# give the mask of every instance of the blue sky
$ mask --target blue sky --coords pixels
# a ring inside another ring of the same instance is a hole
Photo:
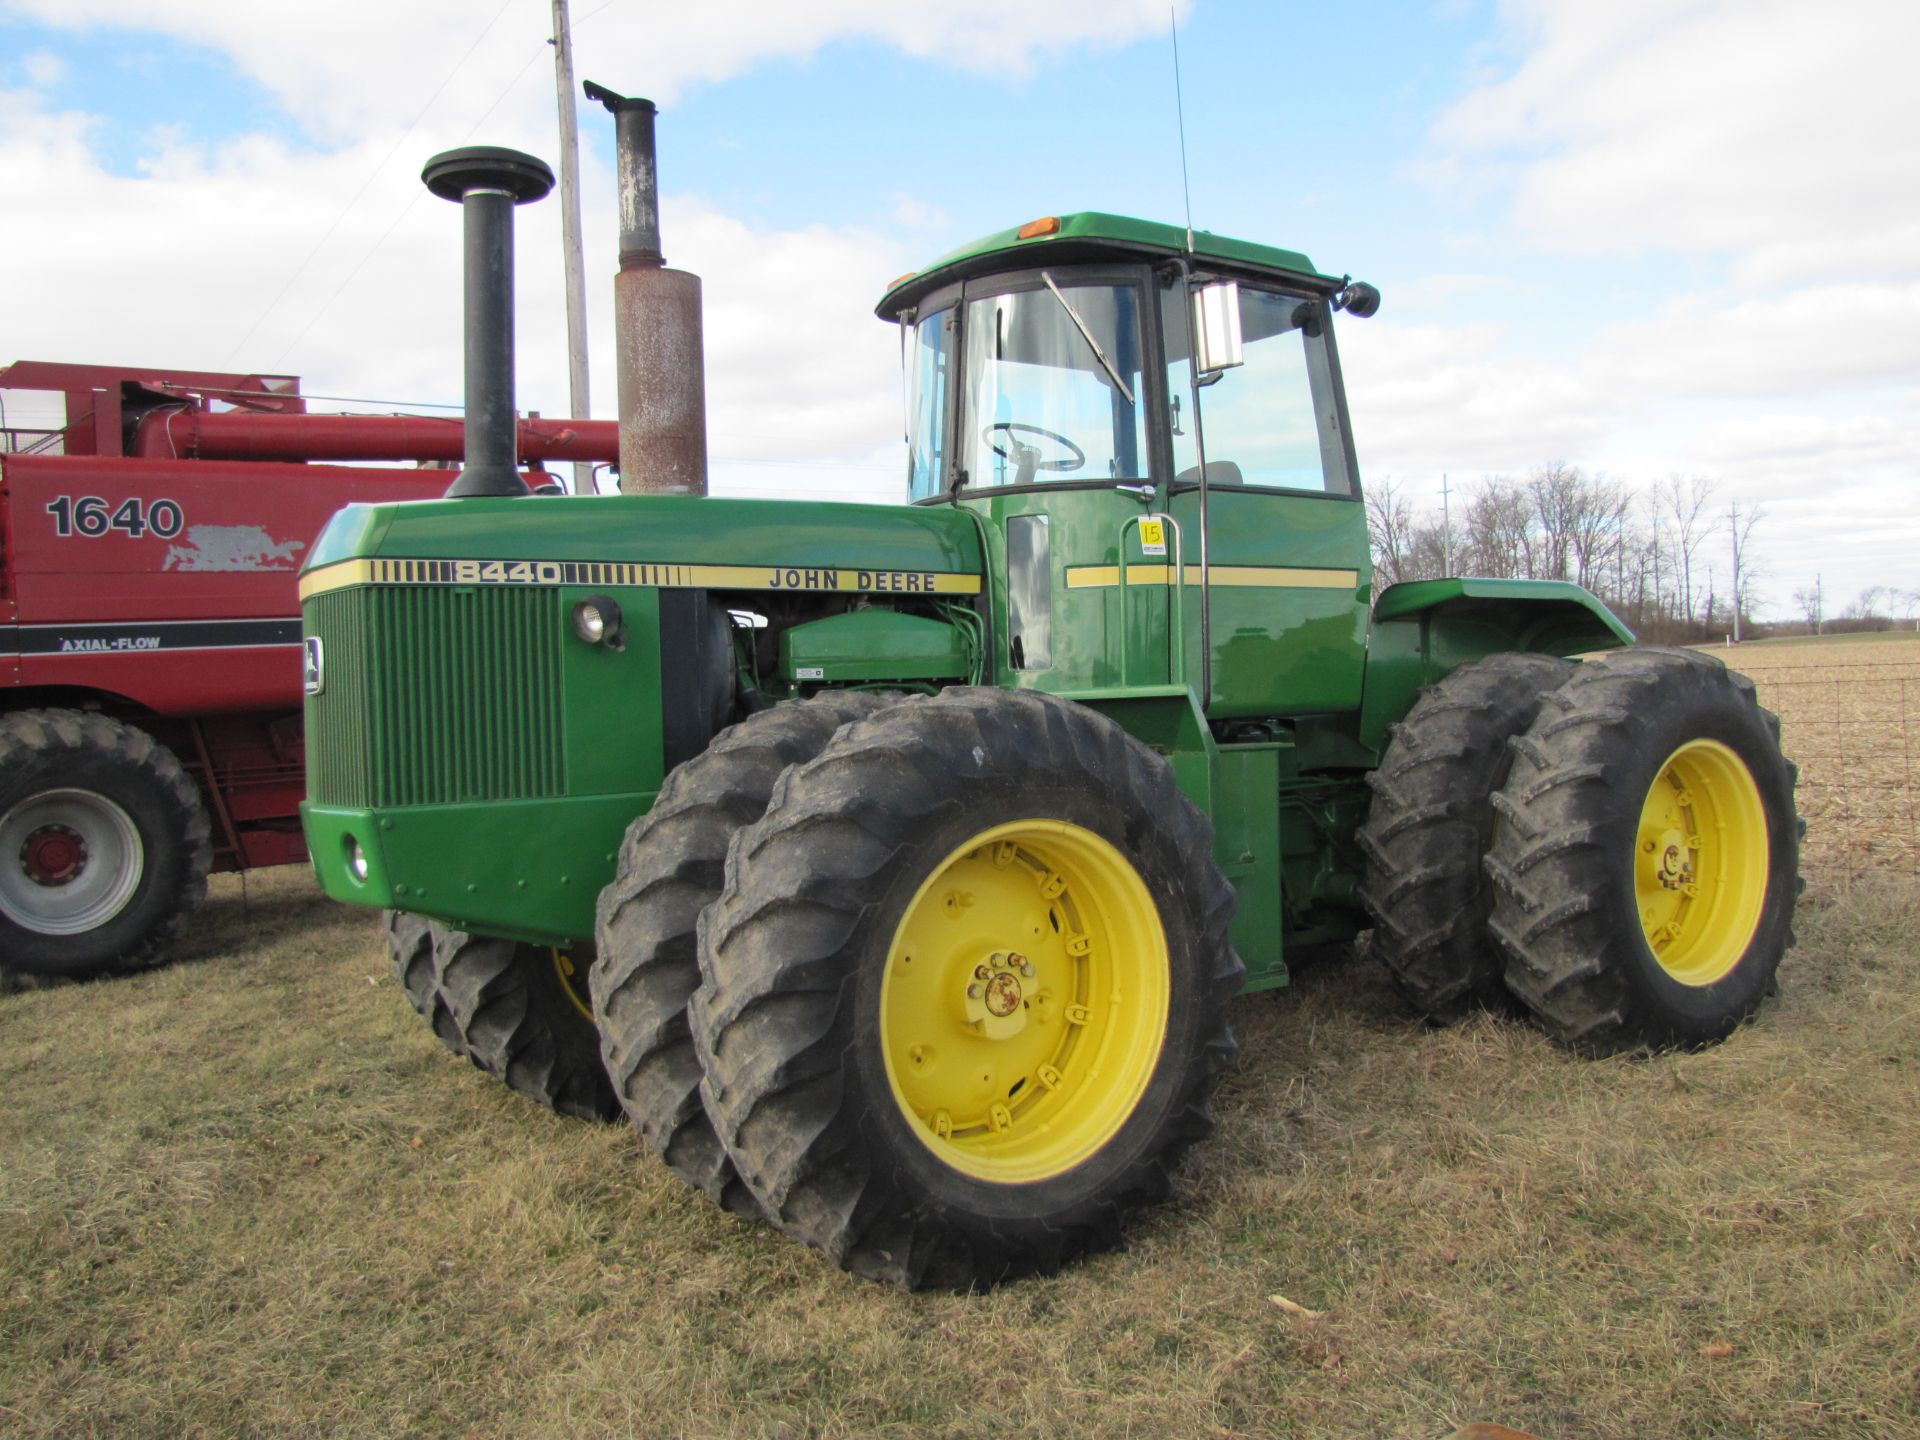
[[[1920,200],[1913,178],[1920,110],[1899,61],[1920,38],[1914,7],[1877,0],[1619,0],[1306,5],[1274,0],[1181,0],[1180,49],[1194,223],[1307,251],[1322,268],[1373,280],[1387,297],[1379,319],[1342,332],[1363,470],[1430,497],[1439,484],[1564,460],[1642,483],[1670,472],[1705,473],[1770,515],[1760,534],[1775,608],[1819,572],[1833,595],[1872,582],[1919,590]],[[299,371],[313,392],[420,401],[458,398],[456,221],[414,178],[435,149],[482,141],[555,154],[548,0],[335,4],[326,14],[214,0],[169,15],[119,0],[0,0],[0,156],[15,184],[0,230],[13,356]],[[884,495],[899,472],[897,349],[869,309],[885,281],[978,234],[1065,209],[1101,208],[1179,222],[1184,201],[1164,0],[732,0],[696,9],[644,0],[573,0],[579,73],[659,102],[667,253],[707,284],[711,441],[721,481],[765,492]],[[556,205],[522,212],[521,403],[565,410]],[[612,269],[609,118],[581,108],[596,413],[613,413],[606,276]]]

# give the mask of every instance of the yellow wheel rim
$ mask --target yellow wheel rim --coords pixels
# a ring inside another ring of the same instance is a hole
[[[1142,1097],[1164,1046],[1170,995],[1168,946],[1155,901],[1133,865],[1109,842],[1080,826],[1049,820],[1022,820],[984,830],[942,859],[909,902],[889,952],[879,1001],[882,1048],[892,1094],[920,1139],[946,1164],[972,1177],[999,1183],[1034,1182],[1064,1173],[1099,1151],[1119,1131]]]
[[[564,992],[573,1006],[591,1022],[594,1018],[590,1003],[585,990],[585,975],[572,954],[555,947],[548,947],[555,971]]]
[[[1703,987],[1723,979],[1744,955],[1758,929],[1771,869],[1767,821],[1760,790],[1744,761],[1724,743],[1701,739],[1682,744],[1664,763],[1649,790],[1641,812],[1634,860],[1635,890],[1644,935],[1658,963],[1676,982]]]

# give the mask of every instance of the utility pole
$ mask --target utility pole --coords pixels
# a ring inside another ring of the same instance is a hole
[[[1448,475],[1443,471],[1442,497],[1443,501],[1443,573],[1450,578],[1453,574],[1453,568],[1451,547],[1450,502],[1450,492]]]
[[[575,419],[591,418],[588,366],[574,76],[567,0],[553,0],[552,8],[558,109],[561,206],[571,413]],[[574,464],[574,493],[593,493],[591,464]]]
[[[1817,572],[1816,577],[1815,620],[1815,636],[1823,635],[1824,606],[1823,591],[1823,576]]]

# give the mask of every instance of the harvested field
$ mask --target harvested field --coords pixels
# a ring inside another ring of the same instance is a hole
[[[1188,1165],[1176,1203],[1137,1227],[1130,1251],[982,1297],[908,1296],[846,1278],[791,1243],[725,1216],[667,1176],[629,1132],[541,1112],[440,1050],[389,978],[375,916],[326,903],[300,870],[255,878],[250,905],[227,879],[189,935],[189,963],[132,980],[0,998],[0,1434],[17,1437],[236,1435],[1440,1437],[1468,1419],[1497,1419],[1557,1440],[1585,1437],[1912,1437],[1920,1418],[1920,883],[1883,876],[1809,902],[1778,996],[1755,1025],[1706,1054],[1594,1063],[1568,1058],[1525,1025],[1488,1019],[1440,1033],[1411,1024],[1371,967],[1332,965],[1235,1007],[1242,1058],[1219,1094],[1220,1131]]]
[[[1756,680],[1762,702],[1781,716],[1785,752],[1800,766],[1799,809],[1808,826],[1802,867],[1814,881],[1847,885],[1863,874],[1883,871],[1920,877],[1920,634],[1878,633],[1829,638],[1770,641],[1710,651]]]

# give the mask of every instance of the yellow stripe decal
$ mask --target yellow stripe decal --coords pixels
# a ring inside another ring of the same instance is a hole
[[[1212,585],[1222,587],[1353,589],[1358,586],[1358,572],[1352,569],[1213,565],[1209,567]],[[1109,588],[1121,584],[1118,565],[1069,567],[1065,574],[1068,589]],[[1172,571],[1170,565],[1129,565],[1126,578],[1129,585],[1169,585]],[[1197,565],[1185,565],[1185,584],[1201,584],[1201,568]]]
[[[300,578],[300,599],[355,585],[502,585],[681,588],[903,594],[979,594],[982,585],[978,575],[951,572],[775,566],[693,565],[624,562],[526,561],[459,559],[357,559],[324,566]]]

